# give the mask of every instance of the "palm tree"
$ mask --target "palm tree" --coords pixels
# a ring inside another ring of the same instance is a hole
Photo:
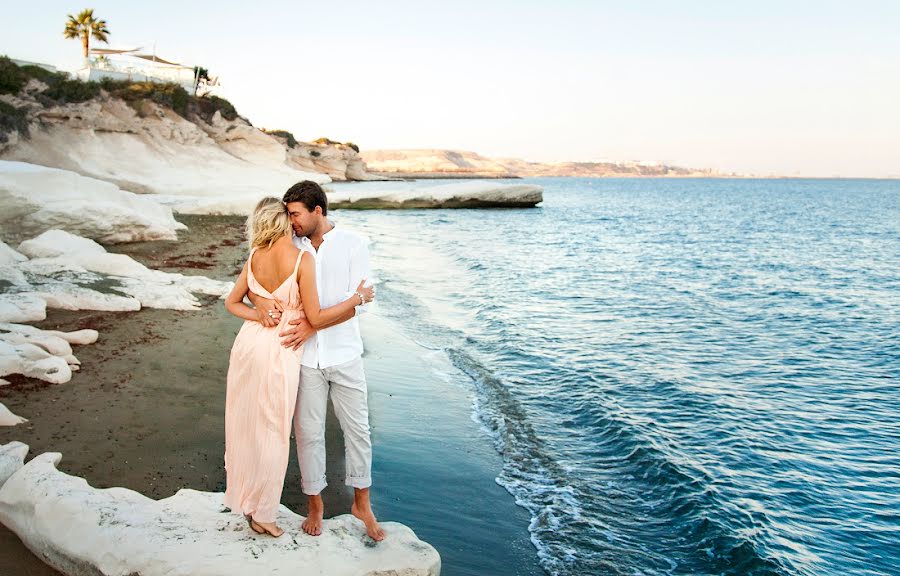
[[[84,58],[87,58],[89,53],[89,45],[91,38],[101,42],[107,43],[110,32],[107,28],[105,20],[95,19],[93,15],[93,9],[84,9],[76,16],[68,15],[68,19],[65,26],[64,35],[65,39],[73,39],[80,38],[82,42]]]

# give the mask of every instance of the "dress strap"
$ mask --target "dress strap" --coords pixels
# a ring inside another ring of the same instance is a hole
[[[305,251],[301,249],[296,261],[295,264],[293,271],[293,278],[296,279],[299,266],[304,252]]]
[[[253,256],[257,249],[257,247],[252,247],[249,254],[247,263],[248,275],[249,276],[253,276],[252,269],[252,260]]]

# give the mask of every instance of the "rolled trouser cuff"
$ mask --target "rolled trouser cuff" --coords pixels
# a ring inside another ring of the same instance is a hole
[[[301,486],[303,493],[309,496],[314,496],[320,494],[328,484],[324,477],[317,481],[309,482],[301,481]]]
[[[372,485],[371,476],[357,477],[348,476],[345,480],[345,484],[354,488],[359,489],[369,488]]]

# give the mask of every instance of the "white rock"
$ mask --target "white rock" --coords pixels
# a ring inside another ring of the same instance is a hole
[[[12,374],[21,374],[27,377],[35,378],[56,384],[68,382],[72,375],[72,370],[65,358],[52,355],[42,348],[29,343],[13,344],[0,340],[0,377]]]
[[[26,343],[35,345],[43,349],[54,356],[67,356],[72,354],[72,350],[70,344],[65,340],[55,335],[43,334],[27,334],[16,331],[4,331],[0,327],[0,340],[12,344],[22,344]]]
[[[65,332],[48,330],[44,330],[24,324],[0,323],[0,331],[15,332],[27,335],[49,335],[58,337],[64,340],[70,344],[76,344],[83,345],[95,343],[99,335],[96,330],[86,329],[70,332]]]
[[[439,184],[432,181],[426,182],[405,182],[334,184],[329,186],[329,206],[335,208],[474,208],[497,207],[531,207],[542,201],[542,187],[528,184],[510,184],[492,181],[473,180],[469,181]]]
[[[23,322],[40,321],[46,319],[46,310],[47,304],[45,300],[36,295],[22,294],[0,294],[0,322]]]
[[[136,311],[141,309],[141,302],[135,298],[104,293],[75,285],[59,283],[40,285],[34,291],[16,295],[17,296],[24,296],[28,295],[43,299],[48,307],[69,310],[91,310],[115,312],[120,311]]]
[[[27,276],[37,276],[52,277],[57,280],[69,282],[78,281],[91,283],[101,280],[100,276],[92,275],[83,267],[66,258],[58,257],[52,258],[35,258],[19,264],[15,267]]]
[[[36,237],[21,243],[18,247],[19,251],[32,259],[37,258],[54,258],[66,254],[77,254],[81,256],[107,254],[106,248],[94,241],[59,229],[52,229],[44,232]]]
[[[22,467],[24,463],[24,459],[27,455],[29,448],[26,444],[17,441],[13,441],[6,444],[0,445],[0,488],[5,483],[8,478]]]
[[[9,284],[16,288],[23,288],[29,286],[29,284],[25,274],[18,266],[22,266],[22,264],[17,265],[0,265],[0,282],[4,282]]]
[[[230,292],[235,282],[227,282],[214,280],[204,276],[190,276],[178,274],[171,274],[172,280],[177,285],[190,292],[215,296],[222,298],[226,297]]]
[[[187,276],[150,269],[127,255],[110,253],[94,241],[82,238],[62,230],[51,230],[21,243],[19,249],[33,259],[19,265],[33,275],[58,275],[63,272],[76,276],[87,273],[94,273],[113,278],[120,286],[112,288],[133,298],[100,293],[91,289],[54,282],[33,286],[30,292],[44,298],[50,307],[69,309],[86,309],[116,311],[136,310],[143,306],[154,308],[185,310],[198,309],[199,302],[192,292],[207,294],[223,297],[231,290],[233,283],[213,280],[202,276]]]
[[[196,297],[181,287],[169,284],[150,283],[130,278],[124,278],[120,280],[124,286],[116,289],[137,298],[143,306],[153,308],[179,310],[192,310],[199,309],[200,304]]]
[[[80,361],[73,355],[70,342],[93,343],[97,338],[97,332],[93,330],[86,330],[70,333],[54,331],[45,331],[28,325],[5,323],[0,323],[0,375],[19,374],[55,383],[61,383],[69,380],[72,372],[80,369]],[[68,368],[63,368],[64,363]]]
[[[4,242],[0,241],[0,266],[3,266],[20,262],[27,260],[27,257],[11,248]]]
[[[95,343],[99,337],[98,331],[91,329],[83,329],[70,332],[52,331],[44,331],[62,338],[71,344],[84,345]]]
[[[416,181],[334,183],[325,187],[330,208],[445,208],[532,207],[543,201],[543,187],[529,184],[512,184],[493,181],[470,180],[462,182],[444,183],[437,181]],[[173,212],[185,214],[234,215],[246,216],[250,214],[261,196],[258,192],[245,195],[234,195],[227,198],[213,198],[206,196],[165,195],[153,196],[154,200],[172,208]]]
[[[222,576],[256,574],[282,575],[315,574],[334,576],[439,576],[441,559],[433,547],[417,539],[410,529],[398,523],[382,522],[388,538],[376,544],[366,537],[363,525],[349,514],[324,521],[321,537],[305,536],[299,528],[302,518],[281,506],[277,521],[287,532],[278,539],[253,534],[241,516],[223,508],[221,494],[182,489],[171,497],[157,501],[125,488],[94,489],[82,478],[70,476],[55,469],[62,455],[47,452],[31,460],[12,475],[0,489],[0,520],[42,559],[65,574],[91,574],[159,576]]]
[[[14,426],[28,421],[28,420],[14,414],[2,403],[0,403],[0,426]],[[4,464],[2,454],[0,454],[0,480],[2,480]]]
[[[115,184],[82,176],[73,172],[26,163],[0,160],[0,225],[22,236],[38,234],[49,229],[60,228],[108,243],[163,239],[176,240],[178,231],[187,228],[175,220],[170,209],[139,195],[121,190]]]

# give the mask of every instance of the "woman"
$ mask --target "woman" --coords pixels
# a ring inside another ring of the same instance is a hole
[[[227,311],[245,321],[233,344],[227,378],[225,425],[225,464],[227,479],[225,505],[244,514],[253,531],[278,537],[284,532],[275,523],[288,461],[290,433],[298,389],[302,348],[294,350],[284,347],[278,334],[293,320],[304,315],[314,328],[328,324],[352,309],[373,299],[375,293],[361,281],[355,294],[341,303],[323,310],[319,304],[312,253],[302,252],[293,245],[291,222],[283,202],[276,198],[264,198],[257,205],[246,226],[251,249],[249,257],[225,304]],[[278,322],[244,304],[243,300],[248,291],[281,303],[284,309]]]

